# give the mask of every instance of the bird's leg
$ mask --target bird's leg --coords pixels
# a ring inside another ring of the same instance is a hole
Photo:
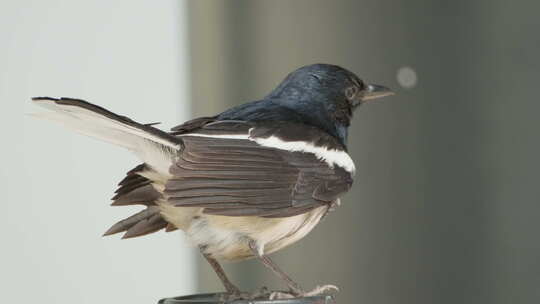
[[[257,258],[268,268],[275,274],[285,282],[289,288],[292,294],[296,296],[302,296],[305,294],[304,290],[285,273],[267,256],[260,252],[259,247],[254,240],[249,240],[249,246],[252,251]]]
[[[223,284],[227,292],[232,295],[239,296],[241,293],[240,289],[237,287],[229,280],[220,264],[219,265],[218,261],[213,258],[209,255],[204,252],[204,248],[200,246],[200,250],[202,254],[208,262],[215,272]]]

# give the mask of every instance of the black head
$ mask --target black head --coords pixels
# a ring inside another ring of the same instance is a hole
[[[339,138],[342,143],[346,143],[348,129],[354,110],[360,105],[370,100],[393,94],[391,90],[382,86],[365,84],[360,78],[353,73],[336,65],[322,64],[315,64],[302,67],[289,74],[266,98],[278,100],[285,106],[292,109],[306,117],[307,122],[320,128]]]

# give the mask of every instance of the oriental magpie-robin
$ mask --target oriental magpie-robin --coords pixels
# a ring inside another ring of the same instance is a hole
[[[290,295],[299,296],[318,293],[325,288],[306,293],[266,256],[291,244],[304,237],[352,186],[355,166],[347,151],[348,128],[355,109],[367,101],[392,94],[390,90],[382,86],[366,84],[352,72],[334,65],[315,64],[300,68],[290,74],[268,95],[262,99],[237,106],[217,115],[194,119],[175,127],[169,132],[160,130],[150,124],[142,124],[82,100],[66,98],[35,97],[33,102],[50,110],[36,115],[58,121],[80,132],[126,148],[135,153],[144,162],[130,171],[119,184],[112,205],[119,206],[139,204],[146,206],[144,210],[116,223],[104,235],[125,232],[123,238],[137,237],[164,229],[168,231],[180,229],[195,243],[216,272],[230,295],[240,296],[241,292],[227,277],[217,260],[240,260],[255,257],[288,284]]]

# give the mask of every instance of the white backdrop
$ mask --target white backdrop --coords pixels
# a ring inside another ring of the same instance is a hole
[[[185,2],[171,1],[116,0],[112,1],[76,1],[70,0],[30,1],[2,0],[0,4],[0,121],[1,149],[0,180],[1,198],[0,303],[155,303],[159,297],[172,296],[193,292],[195,288],[194,250],[187,244],[180,232],[166,233],[162,232],[136,239],[120,240],[118,236],[104,238],[100,235],[113,223],[135,212],[138,208],[108,206],[116,185],[128,170],[138,164],[138,160],[127,151],[71,132],[58,125],[23,115],[42,110],[29,104],[30,97],[44,95],[82,98],[142,122],[162,121],[165,128],[189,118],[188,68],[185,8]]]

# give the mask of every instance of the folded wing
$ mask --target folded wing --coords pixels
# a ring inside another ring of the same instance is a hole
[[[204,212],[208,214],[235,216],[287,217],[303,213],[320,206],[331,203],[341,194],[349,190],[352,183],[352,172],[348,172],[346,166],[340,166],[344,161],[335,159],[336,153],[350,161],[345,151],[336,149],[336,143],[327,135],[307,126],[298,124],[274,123],[266,125],[234,121],[224,121],[211,123],[193,133],[181,135],[184,145],[184,149],[176,163],[169,169],[172,176],[166,184],[164,195],[171,204],[180,207],[204,207]],[[311,134],[310,137],[299,136],[303,142],[286,138],[284,134],[291,134],[290,128],[294,128],[294,134]],[[326,150],[333,159],[324,158]],[[315,142],[320,146],[312,146]]]

